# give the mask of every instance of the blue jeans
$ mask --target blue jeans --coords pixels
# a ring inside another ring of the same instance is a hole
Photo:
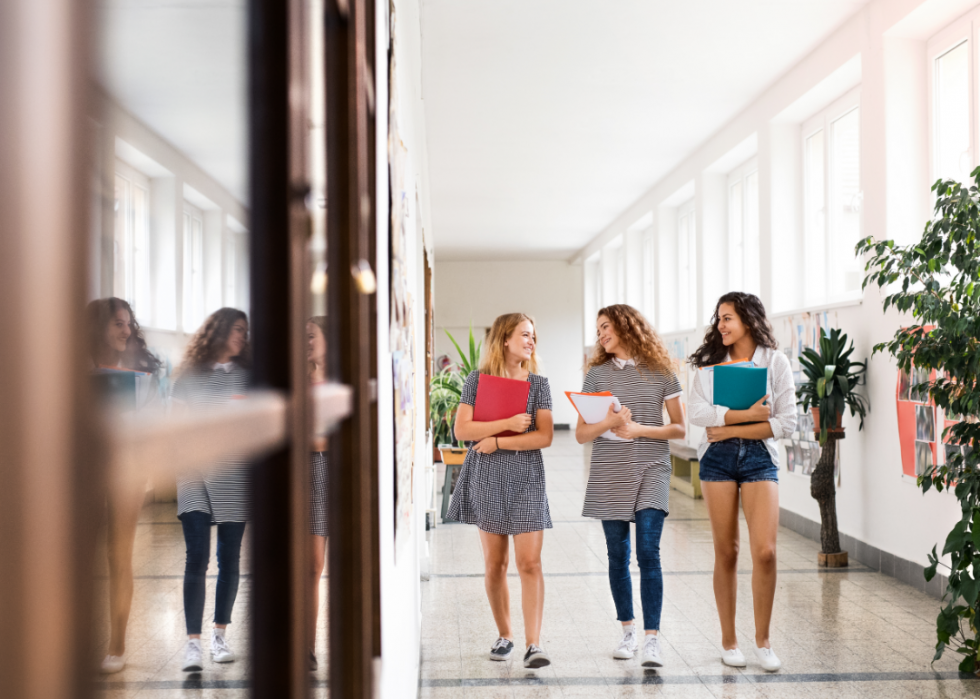
[[[738,438],[733,438],[710,444],[700,461],[699,468],[699,478],[703,482],[733,481],[737,484],[765,481],[778,482],[778,468],[774,463],[764,441]]]
[[[663,579],[660,558],[660,541],[666,515],[664,511],[650,508],[635,512],[637,557],[640,569],[640,590],[645,630],[659,630],[663,599]],[[630,522],[617,520],[602,520],[606,540],[609,565],[609,581],[619,621],[625,622],[634,620],[632,582],[629,567],[631,558],[630,537]]]
[[[192,511],[180,515],[186,546],[186,558],[183,589],[185,620],[188,635],[201,635],[206,591],[206,574],[210,558],[210,541],[211,513]],[[216,586],[214,624],[227,624],[231,622],[231,615],[237,594],[240,576],[240,557],[241,545],[246,522],[231,522],[217,524],[217,544],[218,578]]]

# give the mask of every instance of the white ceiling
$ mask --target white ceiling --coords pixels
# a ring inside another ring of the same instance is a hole
[[[99,49],[99,80],[119,104],[163,137],[226,188],[239,202],[247,203],[247,151],[246,16],[244,0],[102,0],[98,3]]]
[[[422,0],[422,65],[433,226],[439,259],[569,258],[661,178],[865,4],[863,0],[429,0]]]

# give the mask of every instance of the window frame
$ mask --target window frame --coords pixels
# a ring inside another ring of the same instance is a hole
[[[205,278],[206,269],[204,261],[205,216],[203,210],[184,199],[181,210],[182,248],[181,271],[182,301],[180,329],[187,334],[194,334],[205,318]],[[195,236],[193,225],[195,221],[199,224],[199,236]],[[195,258],[199,265],[198,276],[194,276]],[[188,220],[192,224],[189,229]],[[193,247],[190,251],[188,243]],[[195,288],[195,280],[199,286]]]
[[[936,76],[937,60],[965,42],[968,46],[967,73],[968,77],[969,141],[969,172],[978,166],[977,145],[980,138],[978,119],[980,93],[977,83],[979,73],[977,63],[979,59],[976,40],[980,34],[980,8],[977,8],[953,22],[932,36],[926,43],[926,72],[928,103],[927,115],[929,179],[930,185],[941,177],[938,160],[939,156],[936,130],[938,121],[937,112],[939,106],[936,93]]]
[[[117,157],[114,162],[113,177],[114,187],[117,178],[126,180],[129,186],[125,204],[124,241],[122,245],[121,260],[117,259],[119,241],[114,222],[113,239],[114,243],[113,256],[114,266],[113,293],[131,304],[142,325],[152,326],[153,297],[149,258],[152,242],[152,189],[149,177]],[[137,189],[141,190],[145,201],[141,218],[141,226],[138,225],[135,201]],[[121,268],[124,278],[121,284],[114,274]],[[139,284],[145,284],[145,297],[137,292]],[[142,246],[137,242],[142,238]],[[138,229],[142,227],[142,235]]]
[[[759,192],[758,181],[759,169],[757,156],[753,156],[728,174],[726,193],[727,217],[727,238],[729,260],[728,269],[728,287],[735,289],[735,272],[739,272],[741,290],[760,295],[761,275],[759,256]],[[747,261],[750,252],[746,243],[749,218],[749,205],[751,198],[748,189],[748,179],[755,174],[755,225],[755,285],[750,289],[747,281]],[[733,254],[734,240],[734,211],[732,190],[737,185],[741,185],[741,257],[738,265]]]
[[[831,208],[833,194],[831,189],[836,165],[833,156],[835,142],[833,127],[835,123],[855,110],[858,110],[858,169],[859,195],[863,198],[863,173],[861,127],[861,85],[849,91],[803,122],[800,131],[800,173],[802,222],[800,251],[803,256],[803,307],[813,307],[860,301],[863,295],[861,288],[848,292],[834,293],[825,269],[835,261],[835,247],[833,243]],[[823,197],[823,241],[824,279],[820,294],[814,294],[813,269],[806,263],[809,230],[808,219],[809,190],[807,152],[807,140],[822,130],[824,139],[822,183]],[[859,237],[863,227],[863,209],[859,214]]]
[[[678,309],[675,332],[689,332],[697,329],[698,323],[698,287],[699,283],[697,265],[697,223],[696,196],[678,205],[676,215],[675,236],[676,242],[674,262],[677,270],[677,291],[679,299],[685,295],[689,300],[684,308],[687,312],[686,316]],[[690,220],[685,233],[688,237],[686,246],[688,278],[686,282],[686,289],[681,273],[682,267],[681,260],[683,248],[682,243],[682,222],[685,218]]]

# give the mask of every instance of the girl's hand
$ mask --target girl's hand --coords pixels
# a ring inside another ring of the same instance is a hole
[[[707,441],[710,443],[719,442],[728,438],[727,432],[728,432],[727,427],[706,427]]]
[[[510,418],[506,421],[507,429],[520,434],[524,433],[530,426],[532,417],[526,413],[521,413]]]
[[[631,420],[627,424],[617,427],[612,430],[615,435],[624,439],[635,439],[641,437],[641,425]]]
[[[613,430],[624,426],[631,421],[631,413],[630,409],[623,406],[618,413],[614,411],[614,406],[610,403],[605,420],[608,429]]]
[[[771,406],[767,404],[766,405],[762,404],[769,399],[769,395],[767,394],[748,409],[746,411],[747,421],[754,422],[764,422],[769,420],[771,416]]]
[[[491,454],[497,451],[497,437],[487,437],[480,441],[471,448],[478,453],[487,454]]]

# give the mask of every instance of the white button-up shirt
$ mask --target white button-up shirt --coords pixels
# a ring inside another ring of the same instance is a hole
[[[778,439],[788,438],[796,428],[797,416],[795,384],[789,361],[781,351],[757,346],[752,361],[756,367],[767,367],[767,391],[771,408],[771,416],[769,420],[773,436],[765,440],[765,444],[772,458],[774,464],[779,465]],[[725,426],[725,415],[730,408],[715,405],[707,398],[700,382],[701,370],[696,370],[689,403],[689,417],[691,424],[703,427],[714,427]],[[706,431],[702,436],[698,449],[698,458],[702,458],[709,445]],[[731,361],[730,353],[722,361]]]

